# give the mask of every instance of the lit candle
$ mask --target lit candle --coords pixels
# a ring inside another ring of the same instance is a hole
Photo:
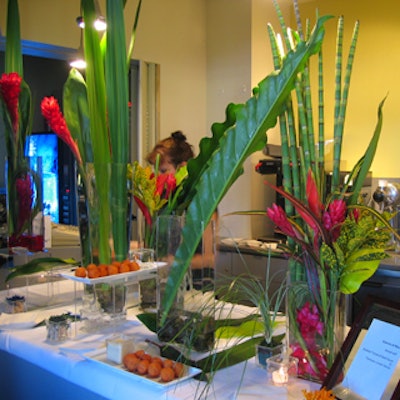
[[[289,379],[289,375],[287,371],[287,368],[283,367],[280,367],[279,369],[272,372],[272,380],[275,385],[282,385],[287,383]]]

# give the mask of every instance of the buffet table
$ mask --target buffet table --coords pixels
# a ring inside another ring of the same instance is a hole
[[[262,396],[271,399],[302,399],[301,389],[311,390],[319,387],[311,382],[297,380],[286,387],[277,387],[267,382],[266,371],[257,366],[254,358],[231,367],[218,371],[209,385],[192,378],[162,387],[140,380],[133,374],[127,374],[94,361],[87,357],[88,352],[105,345],[105,340],[114,334],[119,333],[135,337],[137,341],[145,343],[145,339],[157,340],[156,335],[148,330],[136,317],[137,309],[129,309],[126,321],[115,326],[91,333],[85,333],[80,330],[81,322],[72,323],[72,338],[60,344],[51,344],[46,341],[46,326],[33,327],[28,324],[24,326],[1,325],[3,314],[0,318],[0,392],[6,400],[39,398],[43,400],[50,399],[110,399],[114,400],[137,399],[243,399],[254,399]],[[62,312],[76,313],[76,304],[71,303],[38,309],[35,321]],[[69,285],[71,292],[76,292],[76,285],[72,282],[63,282],[62,286]],[[1,300],[5,298],[6,292],[0,292]],[[26,315],[31,315],[34,311],[29,311]]]

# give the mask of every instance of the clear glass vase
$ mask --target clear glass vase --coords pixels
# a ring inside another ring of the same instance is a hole
[[[7,201],[8,218],[7,222],[8,226],[8,247],[11,253],[13,253],[13,248],[24,248],[32,252],[44,251],[44,232],[43,209],[42,157],[24,157],[18,160],[14,160],[9,156],[6,161]]]
[[[81,204],[79,222],[83,265],[104,263],[109,264],[113,259],[121,261],[128,258],[131,221],[131,201],[128,189],[127,164],[111,163],[86,163],[85,171],[82,184],[82,188],[84,195],[84,205]],[[117,182],[123,182],[124,187],[114,184]]]
[[[290,355],[298,359],[298,377],[322,383],[340,349],[344,339],[346,316],[345,295],[337,290],[328,290],[324,291],[315,287],[311,289],[309,282],[296,282],[289,285],[286,304],[287,326],[287,338],[289,345]]]
[[[203,352],[210,351],[214,345],[215,321],[215,308],[213,284],[210,279],[206,285],[200,285],[197,289],[193,284],[193,272],[190,267],[179,288],[173,304],[163,325],[158,327],[158,338],[163,342],[174,342],[182,344],[187,349]],[[165,292],[169,274],[172,267],[176,252],[182,240],[182,229],[184,225],[184,216],[162,216],[157,219],[156,240],[156,249],[157,259],[166,263],[164,267],[158,268],[157,301],[157,308],[159,316],[163,314],[162,301]],[[204,251],[206,246],[204,242],[199,247],[199,252],[192,260],[192,265],[197,262],[197,268],[202,265],[213,270],[213,257],[207,257]],[[210,239],[213,241],[210,251],[214,251],[215,238]]]

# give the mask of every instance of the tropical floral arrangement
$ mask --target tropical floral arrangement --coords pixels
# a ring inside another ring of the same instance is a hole
[[[347,181],[341,182],[341,153],[349,88],[360,22],[355,23],[345,66],[343,62],[343,47],[344,17],[339,17],[337,23],[333,128],[326,129],[324,106],[324,60],[321,48],[317,61],[317,79],[312,80],[310,63],[297,77],[295,89],[288,98],[279,120],[282,154],[283,188],[275,188],[285,199],[285,210],[273,204],[266,213],[288,240],[283,250],[289,257],[290,286],[288,292],[287,311],[291,352],[299,358],[299,376],[323,381],[343,341],[344,330],[344,305],[339,304],[344,294],[355,293],[363,282],[373,275],[382,259],[386,257],[387,244],[392,232],[389,223],[390,215],[382,215],[363,204],[360,194],[374,157],[381,133],[383,99],[378,109],[378,121],[369,145],[359,161],[349,173]],[[275,68],[279,69],[286,56],[298,39],[309,37],[308,29],[304,30],[297,1],[293,1],[298,31],[288,30],[276,0],[274,1],[281,27],[282,35],[276,34],[271,25],[268,28]],[[325,152],[327,140],[325,131],[333,132],[333,159],[331,171],[325,163],[329,156]],[[318,114],[314,116],[312,96],[315,92],[318,97]],[[313,92],[311,82],[317,82],[317,91]],[[318,121],[318,129],[314,129],[314,121]]]
[[[110,0],[106,2],[108,26],[107,34],[100,34],[94,27],[96,9],[94,0],[81,0],[81,8],[85,22],[84,36],[84,49],[87,66],[84,76],[75,68],[71,69],[63,93],[63,112],[59,106],[58,100],[53,97],[44,98],[41,104],[42,112],[52,130],[69,146],[76,159],[86,199],[88,227],[81,231],[82,262],[85,266],[92,261],[109,264],[111,259],[124,260],[128,253],[128,241],[129,199],[128,186],[129,118],[128,73],[135,40],[141,5],[141,0],[138,3],[129,46],[127,46],[125,34],[124,12],[125,0]],[[15,72],[22,76],[22,62],[18,0],[8,0],[6,49],[7,71]],[[9,137],[15,138],[15,146],[10,149],[22,153],[26,136],[30,131],[28,114],[31,108],[29,89],[22,80],[18,106],[20,124],[13,126],[11,116],[5,115],[6,107],[1,108],[7,127],[11,127]],[[35,260],[11,272],[10,278],[27,273],[31,273],[50,268],[64,260],[44,258]],[[18,125],[18,133],[11,130]]]
[[[315,182],[310,170],[307,180],[307,203],[305,204],[280,188],[274,188],[292,203],[298,214],[289,218],[283,209],[275,204],[267,210],[267,215],[275,223],[277,230],[295,242],[296,246],[281,245],[284,252],[303,268],[306,280],[291,282],[294,293],[289,293],[289,302],[293,302],[293,307],[288,307],[287,314],[289,320],[296,321],[294,337],[290,344],[293,356],[299,359],[299,375],[323,379],[333,362],[335,355],[333,344],[340,333],[335,331],[337,310],[340,293],[347,294],[355,293],[363,282],[372,276],[378,267],[381,260],[387,256],[386,250],[392,233],[389,223],[390,215],[381,215],[371,208],[361,205],[347,206],[345,200],[331,198],[325,205],[321,202]],[[304,302],[298,300],[302,297],[306,298]],[[331,349],[325,353],[320,349]]]
[[[0,112],[4,124],[7,156],[7,180],[8,226],[9,248],[16,246],[25,247],[32,251],[43,250],[44,244],[43,234],[34,234],[32,227],[32,222],[41,209],[41,187],[40,174],[32,168],[25,153],[26,139],[31,134],[32,118],[32,102],[30,88],[23,78],[23,68],[19,26],[19,9],[16,1],[9,1],[8,14],[9,21],[13,20],[15,23],[7,23],[7,42],[5,54],[5,72],[0,79]]]
[[[135,201],[144,217],[144,235],[143,240],[139,240],[145,247],[154,248],[155,225],[155,221],[158,215],[169,215],[178,213],[179,203],[178,199],[183,187],[183,183],[187,176],[187,171],[186,166],[179,168],[175,174],[160,174],[158,166],[159,164],[159,157],[157,157],[156,164],[154,170],[149,166],[143,167],[136,160],[133,165],[128,167],[128,175],[132,183],[132,193]]]

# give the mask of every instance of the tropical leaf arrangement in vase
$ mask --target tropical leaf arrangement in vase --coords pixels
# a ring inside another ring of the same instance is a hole
[[[61,111],[58,100],[53,97],[45,97],[41,103],[41,111],[51,128],[70,148],[76,160],[87,199],[93,191],[93,198],[98,206],[91,207],[97,222],[81,242],[83,262],[84,266],[93,261],[93,250],[95,241],[97,261],[106,264],[110,264],[112,259],[123,261],[128,256],[128,239],[127,228],[129,196],[128,190],[129,119],[128,73],[135,40],[142,0],[137,5],[130,43],[127,48],[125,33],[124,10],[125,0],[106,1],[107,19],[109,23],[106,35],[100,35],[93,26],[96,16],[94,0],[81,0],[81,7],[83,16],[86,22],[84,32],[84,49],[87,66],[84,76],[73,67],[64,86],[63,97],[64,112]],[[7,281],[19,275],[50,269],[58,263],[66,263],[63,259],[44,258],[34,260],[27,264],[14,269],[7,278]],[[8,14],[8,25],[13,27],[12,34],[7,34],[7,46],[11,53],[20,53],[20,41],[15,40],[20,24],[18,13]],[[9,9],[18,9],[18,0],[9,0]],[[110,237],[114,238],[110,247]]]
[[[273,221],[278,231],[288,239],[280,248],[289,259],[290,286],[288,290],[287,315],[289,322],[290,348],[298,359],[300,376],[323,381],[344,338],[344,306],[339,307],[341,295],[355,293],[363,282],[371,277],[385,257],[392,231],[389,221],[392,215],[379,213],[366,205],[360,195],[365,180],[372,164],[381,133],[383,100],[378,108],[378,121],[370,142],[364,154],[349,173],[346,181],[341,181],[341,153],[349,88],[360,22],[355,23],[346,63],[343,67],[343,48],[344,18],[339,16],[337,26],[333,123],[332,129],[327,128],[325,120],[324,61],[322,47],[318,55],[316,68],[312,69],[310,62],[297,77],[294,90],[287,99],[284,111],[278,118],[281,136],[283,187],[273,187],[285,200],[285,209],[275,204],[267,210],[242,212],[238,214],[267,215]],[[303,32],[298,5],[294,0],[297,31],[288,30],[276,1],[274,1],[283,34],[279,36],[269,24],[268,29],[275,69],[279,70],[288,52],[299,39],[307,40],[309,33],[309,20]],[[333,132],[333,161],[331,171],[328,166],[325,148],[329,138],[324,131]],[[314,93],[318,96],[317,115],[312,106]],[[317,91],[312,91],[312,85],[317,81]],[[316,70],[318,75],[313,79],[311,71]],[[318,129],[314,128],[318,120]]]

